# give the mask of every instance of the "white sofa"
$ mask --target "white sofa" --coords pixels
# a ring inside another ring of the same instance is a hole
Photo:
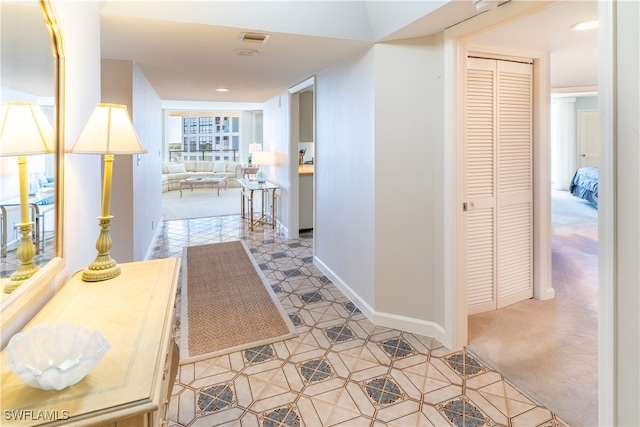
[[[242,163],[223,160],[217,161],[195,161],[173,162],[163,162],[162,167],[162,191],[164,192],[178,189],[180,185],[180,181],[187,178],[196,177],[226,177],[227,187],[240,187],[235,178],[242,178],[243,172],[243,167]]]

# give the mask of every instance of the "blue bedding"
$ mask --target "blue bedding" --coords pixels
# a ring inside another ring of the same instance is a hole
[[[585,168],[580,168],[575,172],[571,182],[569,190],[573,195],[590,202],[596,207],[598,206],[598,167],[583,167]]]

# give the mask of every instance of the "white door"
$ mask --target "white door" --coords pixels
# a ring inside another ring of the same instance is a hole
[[[495,309],[533,297],[532,260],[532,64],[489,59],[469,58],[467,72],[465,147],[465,197],[466,203],[465,254],[468,312],[472,314]]]
[[[599,112],[596,110],[578,110],[577,124],[578,150],[579,156],[578,163],[580,167],[585,167],[592,166],[599,167],[600,162],[601,142],[601,129]]]

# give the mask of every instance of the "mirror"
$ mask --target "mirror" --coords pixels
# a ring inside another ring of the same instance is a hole
[[[63,111],[59,96],[62,79],[62,65],[61,42],[49,3],[45,0],[23,0],[14,2],[2,0],[0,6],[0,102],[30,102],[38,105],[53,128],[55,152],[50,154],[27,155],[27,164],[30,220],[34,222],[31,235],[36,247],[34,261],[40,270],[9,295],[1,291],[0,313],[6,314],[7,306],[26,293],[40,280],[61,268],[62,247],[61,224],[62,202],[62,142],[61,115]],[[21,222],[17,157],[0,157],[0,279],[3,285],[20,264],[16,256],[16,249],[21,236],[15,225]]]

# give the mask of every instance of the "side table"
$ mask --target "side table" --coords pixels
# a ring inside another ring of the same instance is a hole
[[[243,178],[249,178],[250,175],[256,175],[259,169],[259,167],[257,166],[246,166],[242,168],[243,174]]]

